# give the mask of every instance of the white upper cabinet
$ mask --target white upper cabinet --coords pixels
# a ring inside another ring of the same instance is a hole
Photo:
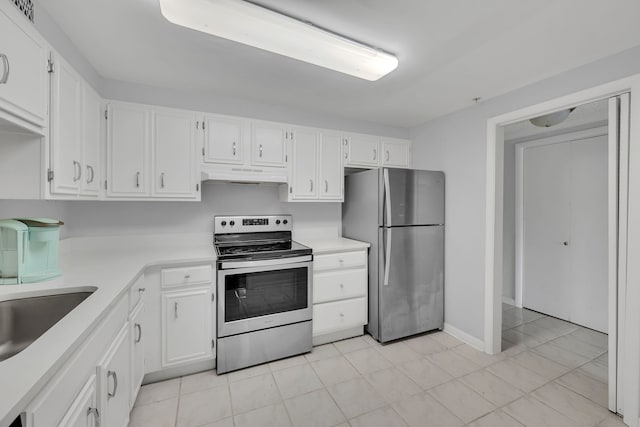
[[[101,152],[103,113],[104,115],[102,100],[98,94],[85,82],[83,85],[82,112],[82,144],[83,154],[82,158],[83,174],[81,195],[98,197],[100,195],[101,169]]]
[[[356,166],[373,167],[381,165],[380,148],[380,142],[377,136],[352,134],[346,138],[346,143],[345,147],[346,153],[346,157],[345,166]]]
[[[196,117],[193,113],[174,110],[153,110],[153,130],[152,137],[154,156],[153,168],[154,172],[153,181],[153,196],[178,197],[192,198],[199,184],[196,180],[195,173],[195,143]]]
[[[314,129],[296,128],[292,131],[293,137],[291,140],[292,150],[291,175],[290,190],[292,199],[312,199],[317,198],[318,192],[317,161],[318,139],[318,131]]]
[[[343,155],[343,141],[342,134],[335,132],[321,130],[319,133],[319,163],[319,176],[318,183],[319,199],[326,200],[343,201],[344,178]]]
[[[253,121],[251,124],[251,149],[252,153],[251,160],[252,165],[260,166],[285,167],[285,147],[286,139],[288,135],[286,126],[279,123]]]
[[[46,119],[48,114],[47,108],[48,98],[48,64],[49,50],[46,43],[33,27],[11,2],[4,2],[0,7],[0,62],[0,117],[13,119],[2,112],[9,113],[20,124],[25,121],[39,128],[47,127]]]
[[[50,143],[51,149],[51,168],[53,172],[53,178],[51,188],[51,193],[73,195],[78,194],[82,185],[83,175],[82,154],[82,100],[82,79],[66,62],[58,57],[54,57],[55,70],[52,80],[52,102],[51,139]]]
[[[116,102],[109,104],[107,126],[107,195],[113,197],[140,197],[150,194],[149,171],[148,162],[150,155],[150,111],[146,106]]]
[[[341,133],[308,128],[293,128],[287,131],[290,155],[290,169],[288,186],[281,186],[281,201],[343,201],[343,194],[344,172],[342,161],[342,147],[343,141]]]
[[[236,164],[243,164],[244,160],[243,154],[245,121],[239,118],[231,117],[206,115],[204,119],[204,132],[205,138],[204,149],[204,162],[209,163]]]
[[[382,139],[382,160],[383,166],[403,168],[407,168],[410,167],[410,158],[411,142],[407,140],[395,139]]]

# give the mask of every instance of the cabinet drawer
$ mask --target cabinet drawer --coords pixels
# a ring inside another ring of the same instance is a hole
[[[319,271],[337,269],[345,268],[364,267],[367,265],[367,255],[365,251],[359,251],[355,252],[349,252],[314,256],[314,271],[318,272]]]
[[[163,287],[167,287],[180,285],[200,283],[211,282],[212,280],[212,265],[204,265],[202,266],[198,266],[174,268],[162,269],[161,274],[161,282]]]
[[[367,298],[359,298],[341,301],[313,305],[313,335],[317,336],[365,325],[367,322]]]
[[[353,269],[355,270],[337,271],[314,274],[313,293],[313,303],[320,303],[345,299],[350,298],[366,296],[367,290],[367,271],[365,268]]]

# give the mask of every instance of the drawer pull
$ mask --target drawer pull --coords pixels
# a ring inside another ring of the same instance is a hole
[[[190,274],[185,274],[184,277],[185,279],[189,279],[191,277]]]
[[[134,325],[136,330],[138,331],[138,335],[136,339],[135,338],[135,343],[139,343],[141,341],[142,335],[142,331],[141,324],[135,323]]]
[[[141,287],[143,288],[138,288],[138,292],[140,293],[144,293],[146,289],[147,288]]]
[[[107,378],[108,379],[109,377],[113,377],[113,383],[114,385],[112,393],[108,391],[107,395],[108,399],[115,397],[117,392],[118,387],[118,383],[117,374],[115,371],[108,371]]]
[[[340,285],[341,290],[342,289],[344,288],[344,284],[342,282]]]
[[[343,318],[344,318],[344,313],[340,313],[340,317]]]

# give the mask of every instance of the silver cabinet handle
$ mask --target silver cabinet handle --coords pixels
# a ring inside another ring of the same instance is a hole
[[[328,191],[328,180],[325,180],[325,193],[329,192]]]
[[[237,145],[235,141],[234,140],[232,148],[233,152],[233,156],[235,157],[237,152],[237,147],[236,149]]]
[[[136,188],[139,188],[140,186],[140,172],[136,172]]]
[[[178,302],[174,302],[174,316],[176,320],[178,317]]]
[[[142,287],[143,288],[139,288],[138,291],[140,293],[141,293],[145,292],[146,288]]]
[[[138,331],[138,335],[136,339],[135,338],[135,343],[139,343],[141,341],[142,335],[142,329],[140,324],[136,323],[135,322],[134,326],[137,330]]]
[[[74,174],[73,182],[77,182],[81,177],[81,170],[82,172],[81,166],[79,162],[75,160],[73,160]]]
[[[185,279],[189,279],[191,277],[190,274],[185,274],[184,277]]]
[[[391,254],[391,248],[392,228],[390,227],[385,229],[386,235],[386,242],[385,259],[384,276],[384,280],[383,285],[388,287],[389,283],[390,264]]]
[[[390,159],[390,153],[387,149],[386,154],[386,161],[389,161]]]
[[[9,75],[10,71],[10,66],[8,58],[6,54],[1,54],[0,52],[0,58],[2,59],[4,66],[4,71],[2,75],[2,78],[0,78],[0,84],[7,84],[8,82]]]
[[[259,146],[259,157],[262,158],[263,156],[263,146],[261,143]]]
[[[94,174],[94,169],[92,166],[88,165],[86,166],[87,170],[87,184],[93,183],[95,175]]]
[[[100,427],[101,422],[100,417],[100,415],[98,409],[93,407],[89,407],[87,411],[87,417],[94,415],[93,416],[95,421],[94,426],[95,427]]]
[[[112,398],[116,396],[118,385],[117,373],[114,371],[108,371],[107,378],[107,379],[112,376],[114,385],[113,390],[113,392],[108,392],[107,394],[108,398]]]
[[[313,191],[313,181],[314,180],[310,179],[310,191]]]
[[[161,188],[165,188],[165,173],[163,172],[160,177],[161,179]]]
[[[377,149],[374,149],[373,152],[373,160],[377,160]]]

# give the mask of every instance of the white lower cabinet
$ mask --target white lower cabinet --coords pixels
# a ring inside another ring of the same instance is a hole
[[[130,347],[130,332],[128,321],[118,334],[105,356],[97,368],[99,409],[101,407],[101,421],[105,426],[114,427],[127,427],[129,420],[131,384]]]
[[[178,364],[211,358],[213,345],[212,334],[212,295],[211,286],[171,291],[162,292],[162,367],[168,367]]]
[[[145,372],[145,334],[144,309],[145,307],[144,302],[140,302],[131,314],[129,323],[130,329],[131,368],[131,380],[130,409],[134,403],[141,386]]]
[[[313,337],[314,345],[321,344],[362,334],[368,319],[368,280],[367,253],[366,248],[348,251],[338,252],[325,252],[314,250],[313,305]]]
[[[58,427],[99,427],[105,424],[101,424],[101,419],[100,412],[97,405],[97,397],[96,376],[92,375],[87,382],[60,423]]]

